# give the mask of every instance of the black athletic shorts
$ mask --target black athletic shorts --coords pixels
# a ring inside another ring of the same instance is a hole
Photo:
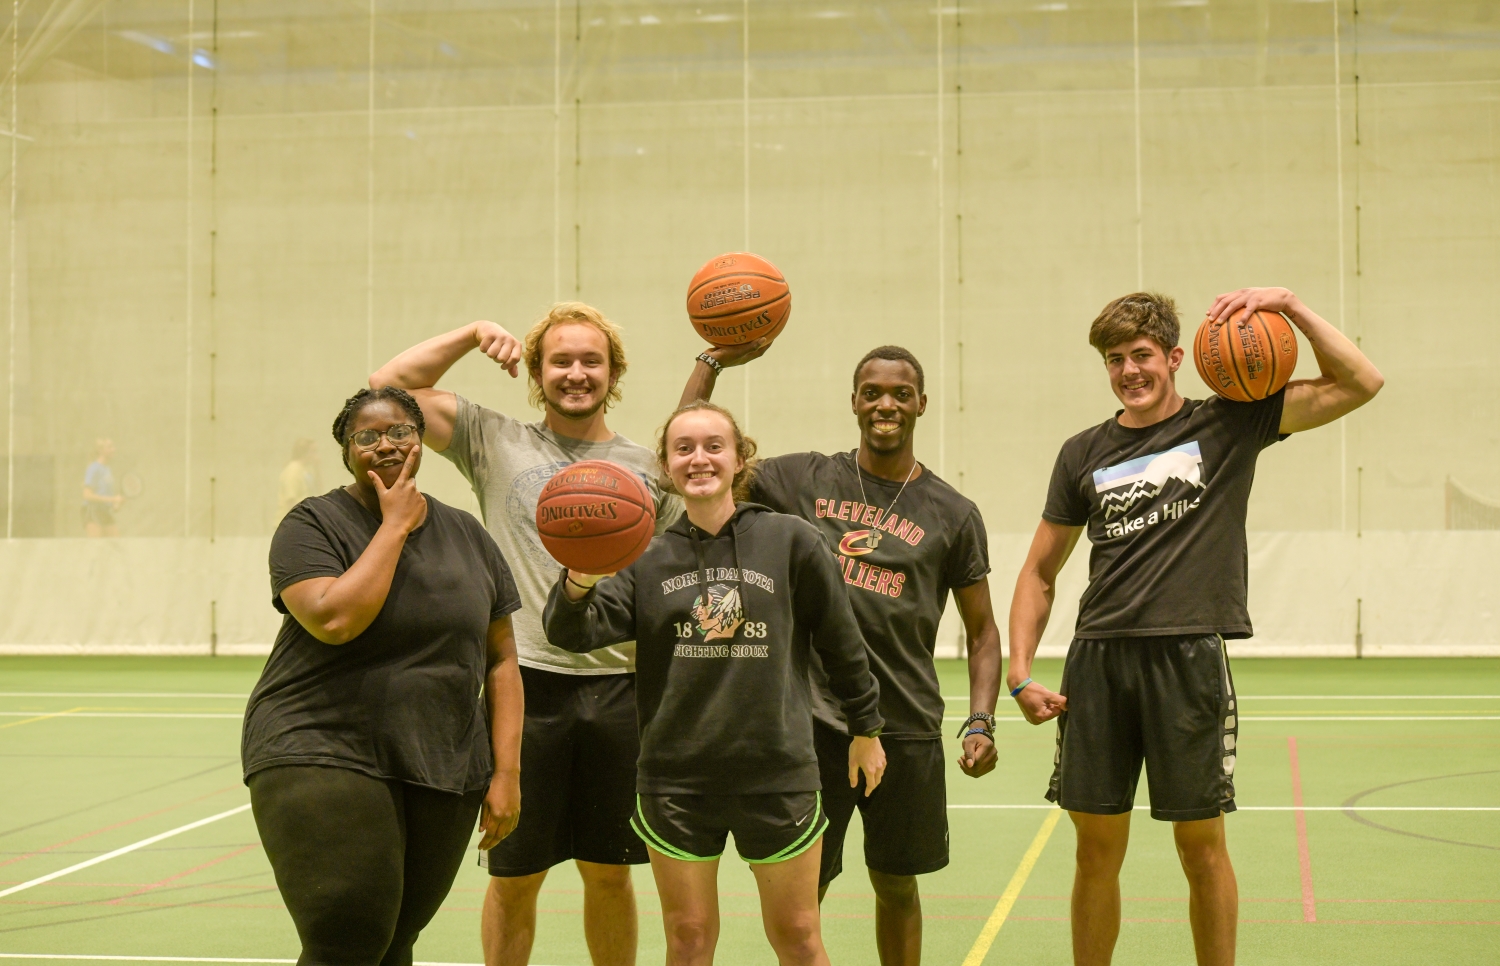
[[[1070,811],[1107,815],[1128,813],[1132,808],[1143,759],[1149,783],[1152,817],[1166,822],[1210,819],[1235,810],[1233,776],[1236,757],[1237,719],[1235,696],[1223,640],[1217,635],[1198,636],[1073,640],[1065,662],[1060,692],[1068,698],[1068,710],[1059,717],[1054,772],[1045,798]]]
[[[751,864],[769,864],[793,859],[815,845],[828,826],[818,791],[738,795],[641,794],[637,798],[637,808],[630,824],[648,846],[668,857],[684,861],[711,861],[722,856],[728,835],[733,833],[737,854]]]
[[[861,772],[857,788],[848,786],[848,751],[852,738],[815,721],[814,734],[823,788],[824,806],[831,822],[823,847],[820,886],[825,886],[841,873],[844,840],[855,809],[859,809],[863,821],[865,860],[868,869],[890,875],[915,875],[938,871],[949,864],[949,834],[946,801],[944,751],[941,739],[904,739],[881,736],[888,763],[881,783],[869,797],[864,796],[865,778]]]
[[[488,853],[486,865],[493,876],[514,877],[539,873],[570,859],[610,865],[645,864],[648,853],[628,824],[634,807],[637,756],[639,751],[634,674],[574,675],[521,666],[525,703],[521,771],[522,811],[516,830]]]

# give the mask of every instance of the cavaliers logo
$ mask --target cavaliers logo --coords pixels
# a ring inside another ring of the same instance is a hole
[[[878,547],[881,534],[877,531],[866,529],[847,531],[838,543],[838,554],[845,556],[858,556],[870,553]]]
[[[692,613],[697,622],[697,629],[705,641],[733,638],[737,629],[745,621],[739,590],[724,584],[711,584],[708,588],[706,605],[702,594],[695,598],[692,609]]]

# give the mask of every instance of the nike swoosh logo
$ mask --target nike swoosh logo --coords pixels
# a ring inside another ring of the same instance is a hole
[[[799,827],[807,820],[808,816],[804,816],[803,819],[799,820],[795,823],[795,827]]]

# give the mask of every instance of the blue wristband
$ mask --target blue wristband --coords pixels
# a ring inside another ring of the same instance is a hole
[[[1021,691],[1025,689],[1029,685],[1034,683],[1032,678],[1028,677],[1016,687],[1010,691],[1010,696],[1013,698],[1017,697]]]

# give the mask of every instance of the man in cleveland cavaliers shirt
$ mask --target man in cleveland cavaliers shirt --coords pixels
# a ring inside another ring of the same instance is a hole
[[[933,659],[937,629],[952,590],[968,636],[971,716],[963,729],[962,770],[976,778],[994,769],[993,716],[1001,671],[1001,641],[991,610],[987,537],[978,507],[914,459],[915,424],[926,408],[924,373],[918,360],[905,349],[886,345],[868,352],[854,369],[852,407],[862,435],[857,450],[835,454],[795,453],[761,461],[749,498],[778,512],[798,515],[817,526],[835,553],[879,688],[887,769],[883,782],[867,797],[846,780],[850,733],[820,667],[814,660],[814,727],[828,827],[823,848],[819,895],[842,870],[842,842],[856,807],[864,821],[866,862],[876,897],[876,935],[882,966],[915,966],[921,959],[922,917],[916,876],[943,868],[950,860],[941,729],[944,708]],[[681,400],[708,399],[721,369],[759,357],[766,345],[761,341],[745,347],[713,349],[700,355]]]

